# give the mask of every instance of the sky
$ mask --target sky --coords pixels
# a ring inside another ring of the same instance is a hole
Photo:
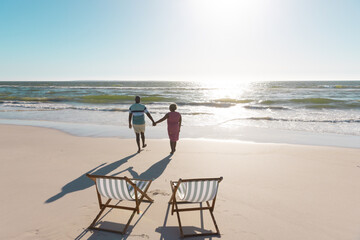
[[[354,0],[167,0],[0,0],[0,81],[20,80],[24,81],[79,80],[193,80],[218,82],[223,80],[240,81],[265,80],[360,80],[360,1]]]

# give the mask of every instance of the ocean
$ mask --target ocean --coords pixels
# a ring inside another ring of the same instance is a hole
[[[169,103],[176,103],[183,118],[181,137],[188,138],[220,139],[262,142],[276,142],[360,147],[360,81],[284,81],[233,83],[225,82],[212,83],[198,82],[142,81],[92,81],[30,82],[0,82],[0,123],[49,127],[80,136],[133,138],[133,132],[128,129],[128,108],[134,101],[134,96],[139,95],[156,121],[168,112]],[[166,138],[166,123],[154,128],[147,119],[147,138]],[[332,144],[333,139],[336,143]]]

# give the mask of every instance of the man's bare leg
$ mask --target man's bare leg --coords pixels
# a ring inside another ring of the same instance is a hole
[[[142,146],[144,149],[147,145],[145,143],[145,137],[144,132],[141,132],[142,144],[143,144]]]
[[[141,150],[140,147],[140,134],[138,133],[136,133],[136,140],[138,148],[138,152],[139,154]]]

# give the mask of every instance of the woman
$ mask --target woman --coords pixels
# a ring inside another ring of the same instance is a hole
[[[179,133],[180,131],[182,118],[180,113],[176,112],[177,106],[176,104],[171,104],[169,107],[170,112],[169,112],[162,118],[155,123],[156,124],[162,122],[166,119],[167,119],[168,129],[168,133],[170,140],[171,151],[170,154],[174,154],[176,150],[176,144],[179,138]]]

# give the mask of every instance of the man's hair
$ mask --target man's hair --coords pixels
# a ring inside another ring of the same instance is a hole
[[[135,102],[138,103],[140,103],[140,96],[136,96],[135,98]]]

